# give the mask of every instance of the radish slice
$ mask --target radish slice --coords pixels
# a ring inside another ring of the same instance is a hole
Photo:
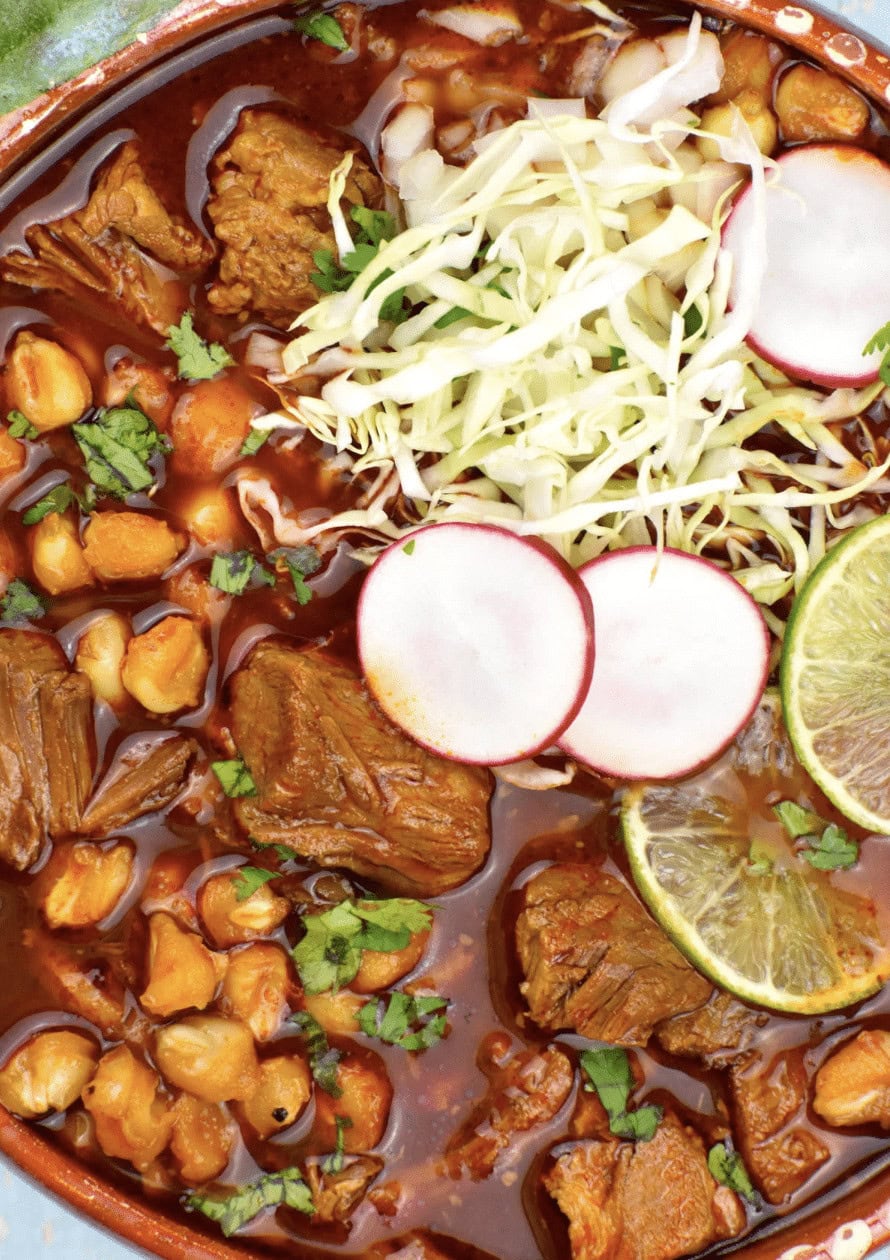
[[[766,190],[766,273],[748,339],[755,351],[790,375],[830,387],[859,385],[876,380],[881,354],[863,355],[865,344],[890,318],[890,236],[883,226],[890,222],[890,168],[873,154],[852,146],[813,145],[792,150],[778,160],[780,179]],[[730,300],[734,303],[743,287],[746,272],[759,266],[754,200],[749,189],[740,196],[724,230],[723,245],[733,255],[734,269]]]
[[[552,744],[577,713],[589,686],[593,663],[593,622],[589,596],[575,572],[547,545],[497,527],[459,523],[444,523],[423,528],[383,551],[368,574],[359,601],[357,624],[359,657],[370,690],[387,716],[419,743],[444,756],[465,762],[495,765],[524,759]]]
[[[762,695],[768,674],[769,634],[756,604],[737,581],[708,561],[679,551],[642,547],[614,552],[592,561],[577,571],[591,595],[597,619],[597,658],[592,683],[580,714],[559,740],[560,746],[576,759],[607,775],[628,779],[670,779],[688,774],[720,753],[748,720]]]

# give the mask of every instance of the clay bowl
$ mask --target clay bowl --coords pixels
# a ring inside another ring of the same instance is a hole
[[[52,148],[83,120],[115,91],[138,80],[145,72],[175,60],[203,37],[276,9],[279,0],[184,0],[143,39],[0,119],[0,167],[7,179],[0,187],[0,206],[8,203],[22,180],[30,178],[31,161],[43,153],[47,162],[52,160]],[[231,1260],[278,1255],[282,1252],[231,1244],[128,1192],[126,1186],[103,1179],[58,1148],[36,1128],[21,1123],[0,1107],[0,1150],[26,1174],[107,1229],[161,1257],[178,1260]],[[787,1228],[779,1221],[741,1249],[746,1260],[861,1260],[872,1249],[890,1240],[890,1159],[886,1169],[866,1179],[855,1177],[821,1201],[817,1209],[797,1215]],[[775,0],[698,0],[698,8],[775,36],[845,78],[885,108],[890,104],[890,55],[815,6]]]

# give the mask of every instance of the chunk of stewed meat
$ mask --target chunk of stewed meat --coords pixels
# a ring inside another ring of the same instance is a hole
[[[829,1157],[828,1147],[804,1124],[807,1093],[807,1075],[801,1048],[782,1051],[766,1064],[754,1054],[732,1067],[729,1078],[737,1143],[754,1182],[768,1201],[776,1204],[783,1203],[811,1177]]]
[[[531,879],[524,889],[524,905],[516,924],[517,949],[525,978],[521,988],[533,1020],[546,1030],[572,1029],[587,1037],[625,1046],[645,1045],[657,1023],[676,1013],[695,1009],[707,1000],[712,986],[689,965],[647,913],[628,886],[595,864],[559,864],[545,869]]]
[[[56,290],[80,299],[86,295],[114,303],[130,320],[146,324],[161,334],[178,321],[188,302],[187,286],[175,272],[187,275],[207,266],[215,253],[212,243],[180,217],[169,212],[147,179],[136,143],[127,142],[102,171],[86,206],[49,224],[33,224],[24,234],[31,253],[16,249],[0,260],[0,278],[36,289]]]
[[[876,1029],[863,1031],[830,1056],[821,1067],[815,1079],[814,1111],[832,1126],[878,1124],[890,1130],[890,1031]]]
[[[327,205],[330,177],[347,152],[341,137],[267,110],[243,110],[235,134],[213,160],[211,171],[212,192],[206,208],[222,250],[218,280],[208,291],[212,308],[228,316],[253,311],[286,328],[296,316],[319,298],[310,277],[318,269],[312,257],[316,251],[336,249]],[[353,143],[351,164],[342,196],[348,204],[378,206],[382,199],[382,183]]]
[[[488,813],[491,779],[486,770],[462,766],[431,755],[397,731],[376,707],[356,672],[315,652],[302,652],[271,641],[258,646],[232,682],[232,728],[235,741],[256,783],[257,796],[239,798],[234,805],[241,825],[259,842],[281,844],[325,867],[345,867],[407,895],[434,895],[465,882],[482,864],[490,844]]]
[[[93,735],[91,687],[86,676],[69,673],[64,656],[53,640],[30,631],[4,630],[0,632],[0,858],[19,870],[26,870],[43,852],[48,838],[76,832],[91,784]]]
[[[755,1033],[767,1020],[766,1014],[746,1006],[727,993],[715,991],[708,1002],[696,1010],[675,1016],[658,1025],[655,1031],[659,1043],[668,1052],[675,1055],[700,1059],[709,1066],[723,1066],[748,1049]]]
[[[493,1171],[501,1153],[519,1150],[519,1136],[553,1119],[566,1101],[572,1089],[574,1074],[570,1061],[562,1051],[552,1046],[542,1051],[526,1050],[514,1055],[501,1065],[493,1067],[488,1091],[450,1143],[447,1152],[448,1167],[453,1176],[469,1175],[474,1180],[485,1178]]]
[[[175,733],[159,739],[156,735],[145,734],[127,741],[121,749],[87,805],[78,828],[82,834],[106,835],[148,813],[165,808],[183,789],[198,746],[195,741]]]
[[[699,1135],[668,1111],[651,1141],[631,1143],[611,1139],[580,1142],[562,1153],[544,1177],[544,1185],[568,1219],[572,1260],[673,1260],[738,1234],[745,1225],[745,1212],[736,1194],[717,1183],[708,1170],[706,1149]]]

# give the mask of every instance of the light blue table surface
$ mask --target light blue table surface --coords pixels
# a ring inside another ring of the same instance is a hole
[[[60,1202],[20,1176],[7,1165],[0,1163],[0,1256],[11,1260],[63,1258],[67,1260],[133,1260],[148,1253],[128,1247],[66,1208]],[[881,39],[890,47],[890,0],[821,0],[822,6],[841,15],[851,23]],[[890,1245],[879,1252],[880,1260],[890,1260]]]

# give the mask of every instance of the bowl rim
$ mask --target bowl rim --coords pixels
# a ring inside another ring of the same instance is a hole
[[[253,1249],[249,1236],[234,1244],[200,1230],[103,1177],[52,1142],[46,1132],[9,1114],[0,1104],[0,1151],[16,1168],[108,1232],[168,1260],[245,1260],[282,1254],[258,1242]],[[0,174],[6,178],[100,99],[163,60],[216,31],[281,7],[280,0],[185,0],[134,43],[0,119]],[[890,51],[871,36],[813,3],[788,3],[784,0],[680,0],[683,5],[773,36],[844,78],[885,109],[890,109]],[[848,1189],[844,1183],[818,1207],[795,1219],[794,1224],[720,1248],[722,1254],[744,1255],[745,1260],[858,1260],[890,1238],[890,1168]]]

